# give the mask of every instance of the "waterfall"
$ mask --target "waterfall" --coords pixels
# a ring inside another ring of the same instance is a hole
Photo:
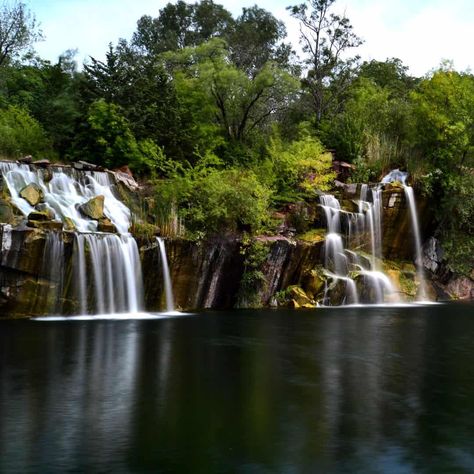
[[[415,254],[416,257],[415,262],[418,278],[420,283],[418,299],[422,301],[426,300],[426,284],[424,276],[421,245],[421,240],[419,226],[419,222],[413,189],[412,186],[404,185],[404,188],[406,199],[409,205],[414,238]]]
[[[170,274],[167,257],[165,246],[163,239],[156,237],[159,247],[162,266],[162,270],[166,300],[166,308],[167,312],[173,312],[175,311],[173,294],[172,290],[172,286]]]
[[[53,299],[52,303],[50,306],[52,313],[58,313],[62,310],[61,299],[63,295],[64,283],[64,242],[60,233],[54,232],[49,232],[46,236],[46,240],[43,253],[41,276],[51,284],[39,296],[40,298]]]
[[[326,236],[324,247],[324,263],[326,276],[334,281],[332,285],[326,285],[324,301],[326,305],[330,301],[329,293],[339,281],[345,284],[345,294],[342,304],[358,304],[360,299],[353,275],[359,275],[363,280],[364,284],[370,291],[365,293],[365,300],[378,304],[383,303],[387,298],[392,301],[396,300],[395,290],[389,278],[379,268],[379,262],[382,257],[382,188],[378,185],[371,190],[365,183],[361,187],[357,213],[342,210],[339,202],[334,195],[322,195],[320,199],[322,208],[325,214],[328,232]],[[370,261],[359,256],[355,250],[360,246],[364,247],[364,238],[365,234],[370,234]],[[346,247],[357,245],[357,248],[344,248],[344,238],[341,234],[341,228],[346,228]]]
[[[325,213],[328,232],[326,236],[324,247],[324,252],[326,275],[335,282],[340,281],[345,283],[345,301],[349,301],[354,304],[358,303],[357,289],[354,280],[348,276],[349,270],[349,259],[345,254],[343,240],[341,234],[341,215],[345,215],[349,216],[351,213],[343,213],[339,202],[335,196],[331,195],[320,195],[321,206]],[[327,294],[330,289],[326,286],[324,301],[327,302]],[[349,235],[351,232],[350,222],[351,217],[348,218]]]
[[[111,176],[106,172],[97,172],[83,171],[79,173],[70,168],[51,167],[50,175],[46,178],[41,169],[32,170],[29,165],[9,162],[0,162],[0,170],[10,193],[14,205],[26,216],[36,209],[20,196],[21,189],[30,184],[36,184],[43,192],[45,205],[53,212],[55,220],[64,222],[68,219],[72,221],[78,232],[93,232],[97,230],[97,222],[82,216],[78,208],[92,198],[99,195],[104,196],[104,214],[115,226],[118,232],[123,234],[128,232],[131,216],[130,211],[113,193]]]
[[[423,266],[421,244],[421,236],[419,228],[419,221],[413,188],[405,183],[409,174],[396,169],[390,172],[382,179],[382,183],[389,183],[398,182],[403,186],[406,200],[409,208],[413,235],[415,255],[415,264],[417,272],[417,276],[420,284],[418,295],[418,301],[426,301],[427,298],[426,283],[424,275]]]
[[[109,172],[79,171],[72,168],[51,165],[48,169],[40,169],[29,165],[10,162],[0,162],[0,171],[9,191],[13,203],[26,217],[36,208],[21,196],[21,191],[26,185],[35,184],[42,194],[42,205],[50,211],[55,221],[67,224],[73,223],[75,230],[73,250],[73,275],[72,284],[78,303],[78,311],[82,314],[92,313],[99,314],[123,312],[135,313],[141,310],[143,305],[143,286],[138,247],[135,240],[128,232],[131,221],[131,212],[114,194],[114,180]],[[63,244],[59,233],[49,232],[46,237],[42,272],[44,277],[54,282],[58,291],[62,291],[65,276],[63,270],[56,267],[62,260]],[[103,215],[112,222],[119,234],[97,232],[98,222],[81,214],[79,207],[98,195],[104,197]]]
[[[77,284],[76,288],[81,314],[86,314],[90,312],[95,314],[118,313],[135,313],[141,310],[143,305],[141,269],[136,241],[130,235],[102,234],[75,234],[75,269],[77,277]]]

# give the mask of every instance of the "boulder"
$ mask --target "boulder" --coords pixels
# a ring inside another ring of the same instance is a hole
[[[307,295],[303,289],[297,286],[290,286],[287,290],[288,294],[288,298],[291,302],[293,301],[297,303],[298,307],[301,307],[305,305],[314,305],[314,301]]]
[[[44,196],[42,189],[35,183],[30,183],[22,189],[19,194],[24,199],[32,206],[35,206],[43,200]]]
[[[30,221],[37,221],[42,222],[51,220],[51,217],[49,213],[44,211],[40,211],[34,210],[28,216],[28,223],[30,223]]]
[[[39,167],[44,168],[49,167],[51,163],[50,162],[49,160],[45,159],[41,159],[33,162],[33,164]]]
[[[53,176],[53,170],[49,167],[47,168],[42,168],[41,171],[42,177],[44,182],[46,182],[46,183],[52,180]]]
[[[37,221],[31,220],[33,221],[28,221],[28,226],[31,227],[45,230],[56,231],[61,231],[63,230],[63,226],[62,222],[54,221]]]
[[[73,167],[78,170],[95,171],[104,171],[104,169],[102,166],[89,163],[85,161],[79,161],[73,163]]]
[[[28,164],[32,163],[33,159],[33,158],[30,154],[19,159],[18,162],[24,164]]]
[[[302,282],[301,283],[302,287],[308,296],[314,299],[324,291],[325,283],[325,279],[323,274],[319,270],[313,269],[306,272],[303,276]]]
[[[113,233],[117,232],[117,230],[113,223],[108,219],[104,218],[99,220],[97,230],[100,232]]]
[[[103,195],[99,195],[92,198],[85,203],[79,206],[80,212],[87,217],[95,220],[99,220],[104,218],[104,202],[105,198]]]
[[[35,210],[39,211],[48,215],[50,221],[51,220],[55,219],[56,216],[54,210],[46,204],[45,203],[41,203],[37,205],[36,204]]]
[[[9,202],[3,199],[0,199],[0,222],[3,223],[9,224],[13,223],[14,219],[14,215],[13,210]]]
[[[73,220],[72,219],[68,217],[64,217],[64,230],[69,231],[75,231],[77,230]]]

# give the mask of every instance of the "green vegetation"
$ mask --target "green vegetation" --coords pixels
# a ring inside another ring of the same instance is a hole
[[[334,149],[337,158],[356,165],[351,181],[377,181],[389,169],[399,167],[408,170],[415,185],[431,198],[440,236],[453,271],[468,273],[473,266],[474,178],[474,76],[469,72],[458,72],[447,62],[422,78],[413,78],[398,58],[366,62],[351,54],[361,43],[348,18],[334,13],[335,0],[309,0],[288,10],[300,22],[303,57],[297,58],[286,40],[286,26],[267,11],[257,6],[246,8],[237,17],[211,0],[202,0],[190,5],[182,1],[164,6],[155,16],[142,16],[132,37],[109,45],[103,59],[92,58],[81,69],[76,66],[73,51],[66,51],[55,64],[37,57],[32,48],[41,35],[34,17],[21,2],[4,3],[0,10],[0,156],[16,158],[26,154],[66,162],[82,158],[111,168],[126,166],[156,189],[153,210],[160,228],[168,228],[169,219],[179,219],[192,236],[229,232],[260,232],[272,228],[270,214],[292,204],[314,202],[318,191],[329,190],[335,177],[327,149]]]

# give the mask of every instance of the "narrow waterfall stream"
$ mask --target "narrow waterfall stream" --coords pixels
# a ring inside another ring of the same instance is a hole
[[[166,309],[169,314],[175,311],[174,299],[173,296],[172,285],[169,268],[165,245],[164,240],[158,237],[156,239],[158,243],[160,254],[162,267],[162,271],[165,291],[166,303]]]
[[[426,284],[423,267],[421,244],[421,236],[418,216],[413,188],[405,183],[409,174],[396,169],[392,171],[384,177],[382,181],[383,183],[400,182],[403,186],[406,200],[409,207],[412,227],[415,256],[415,263],[419,284],[419,288],[417,296],[418,301],[422,302],[427,300]]]
[[[414,239],[414,243],[416,258],[415,263],[420,284],[418,295],[418,300],[425,301],[427,298],[426,286],[423,267],[421,244],[421,239],[419,227],[419,222],[413,189],[411,186],[404,185],[404,189],[406,198],[409,205]]]

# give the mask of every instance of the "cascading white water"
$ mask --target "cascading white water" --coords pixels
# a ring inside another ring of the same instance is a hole
[[[334,281],[343,281],[345,284],[345,300],[353,304],[358,303],[357,289],[354,280],[348,276],[349,271],[348,258],[345,254],[343,240],[340,234],[341,230],[341,215],[343,215],[339,201],[332,195],[320,195],[321,206],[325,213],[328,232],[326,236],[324,248],[326,275]],[[352,232],[349,223],[349,235]],[[323,299],[327,302],[327,294]],[[326,285],[326,293],[328,289]]]
[[[75,264],[78,283],[76,289],[82,315],[91,312],[95,314],[118,313],[136,313],[142,309],[142,278],[137,243],[130,235],[102,234],[76,234],[75,249]]]
[[[168,263],[168,262],[164,240],[158,237],[156,237],[159,247],[162,266],[162,270],[164,285],[166,300],[166,306],[167,312],[175,312],[173,293],[172,289],[172,285]]]
[[[82,216],[78,209],[80,205],[85,203],[94,196],[104,195],[104,215],[109,218],[121,234],[127,233],[130,226],[131,211],[119,200],[115,197],[112,191],[112,182],[108,173],[84,171],[78,176],[74,176],[74,170],[68,168],[69,174],[63,169],[58,167],[51,167],[51,179],[46,182],[40,169],[32,170],[29,165],[10,162],[0,162],[0,170],[9,190],[13,202],[26,217],[35,208],[19,195],[21,190],[29,184],[35,183],[43,192],[45,202],[54,213],[56,220],[64,222],[67,217],[72,221],[79,232],[93,232],[97,230],[97,222]]]
[[[328,230],[324,245],[326,275],[335,282],[340,281],[345,283],[345,297],[342,304],[359,304],[359,297],[355,281],[350,275],[351,269],[357,274],[363,277],[366,286],[370,287],[372,290],[369,294],[371,302],[379,304],[384,302],[387,297],[393,302],[396,298],[394,289],[390,280],[378,267],[378,263],[382,257],[382,197],[380,186],[370,190],[371,203],[367,200],[369,195],[369,187],[364,184],[361,188],[357,213],[348,212],[341,209],[339,201],[333,195],[322,195],[320,201],[325,214]],[[340,233],[343,222],[345,224],[347,245],[364,247],[363,237],[366,233],[370,233],[371,260],[368,268],[364,268],[363,261],[355,251],[344,248],[344,242]],[[328,294],[331,286],[326,286],[324,301],[329,302]]]
[[[9,162],[0,162],[0,170],[10,193],[12,201],[25,216],[36,209],[20,196],[21,190],[29,184],[35,183],[42,191],[44,204],[52,210],[56,220],[64,223],[68,220],[72,221],[77,231],[74,242],[73,253],[75,276],[73,283],[79,303],[80,314],[95,313],[101,314],[120,312],[135,313],[141,310],[143,305],[143,286],[138,248],[136,241],[128,232],[131,216],[130,210],[113,194],[113,184],[110,174],[106,172],[76,171],[71,168],[57,167],[51,166],[46,172],[28,165]],[[96,232],[98,222],[82,215],[79,210],[80,205],[99,195],[104,196],[104,214],[114,225],[120,235]],[[56,242],[58,234],[48,233],[46,239],[46,249],[52,246],[47,242]]]
[[[46,236],[46,240],[43,253],[41,276],[56,286],[52,288],[48,286],[44,293],[41,297],[49,299],[52,295],[53,303],[51,310],[55,313],[61,312],[61,298],[63,294],[64,276],[64,242],[59,233],[55,232],[49,232]]]

